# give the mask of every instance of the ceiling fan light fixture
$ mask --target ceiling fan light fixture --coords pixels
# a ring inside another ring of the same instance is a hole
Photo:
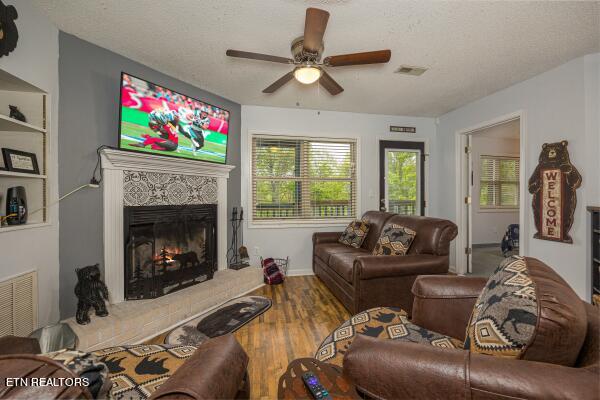
[[[324,47],[323,39],[330,14],[325,10],[309,7],[306,11],[303,35],[293,40],[291,44],[291,58],[231,49],[226,50],[226,56],[232,57],[273,62],[290,65],[292,69],[263,90],[262,93],[271,94],[278,90],[290,81],[294,79],[305,85],[309,85],[318,81],[320,87],[326,90],[330,95],[335,96],[345,91],[328,73],[329,67],[353,66],[375,64],[384,64],[390,61],[391,53],[390,49],[328,56],[321,61]]]
[[[296,80],[303,84],[311,84],[319,80],[322,74],[322,70],[320,68],[313,66],[303,66],[298,68],[294,72],[294,76]]]

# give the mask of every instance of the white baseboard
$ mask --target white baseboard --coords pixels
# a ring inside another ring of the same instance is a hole
[[[314,275],[312,268],[307,268],[305,269],[292,269],[288,271],[287,276],[299,276]]]

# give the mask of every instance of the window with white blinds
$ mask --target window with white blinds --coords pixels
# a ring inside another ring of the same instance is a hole
[[[480,208],[518,208],[519,204],[519,170],[520,166],[519,158],[513,157],[487,156],[483,154],[480,158]]]
[[[357,191],[356,186],[356,141],[348,139],[331,140],[319,138],[260,136],[252,136],[252,211],[254,220],[316,220],[354,218],[356,214]]]

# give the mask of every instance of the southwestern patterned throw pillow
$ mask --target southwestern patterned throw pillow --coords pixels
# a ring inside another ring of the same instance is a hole
[[[356,248],[360,248],[365,240],[369,230],[370,226],[366,221],[362,220],[355,220],[350,223],[340,237],[338,241],[343,244]]]
[[[473,352],[511,358],[520,358],[533,338],[535,333],[538,320],[538,306],[535,285],[531,278],[525,258],[518,256],[514,256],[504,259],[490,278],[475,304],[467,330],[464,348]]]
[[[373,255],[406,255],[416,235],[416,232],[408,228],[395,224],[389,226],[384,228],[372,252]]]

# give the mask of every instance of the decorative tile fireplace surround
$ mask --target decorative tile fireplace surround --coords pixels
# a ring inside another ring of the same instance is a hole
[[[73,318],[67,320],[79,338],[79,349],[90,350],[127,343],[135,343],[141,341],[256,288],[263,284],[261,268],[247,268],[237,271],[227,269],[226,255],[227,249],[227,182],[232,166],[150,155],[105,148],[101,153],[103,177],[104,235],[104,279],[109,291],[109,317],[100,318],[90,315],[92,321],[87,325],[78,325]],[[181,206],[186,205],[216,205],[216,248],[217,270],[214,274],[214,278],[154,299],[125,301],[125,260],[124,207]]]

